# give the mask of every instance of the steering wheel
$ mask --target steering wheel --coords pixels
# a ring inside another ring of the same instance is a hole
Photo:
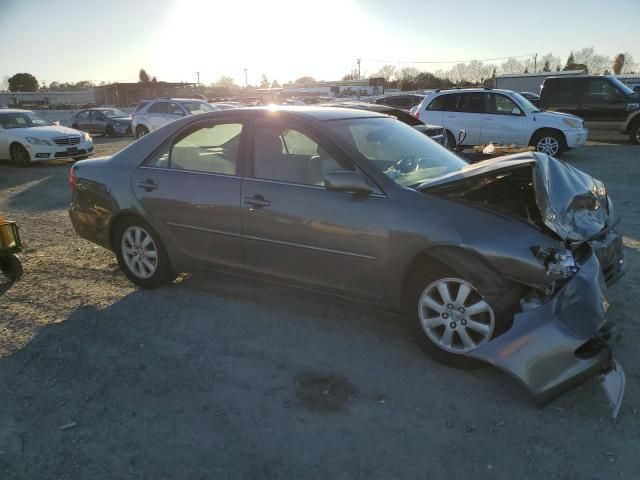
[[[411,155],[405,155],[399,158],[395,163],[394,167],[398,170],[404,173],[408,173],[412,171],[417,170],[420,164],[420,159],[415,158]]]

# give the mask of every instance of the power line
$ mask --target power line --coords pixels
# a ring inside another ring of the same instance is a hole
[[[480,62],[489,61],[504,60],[512,58],[521,58],[530,57],[538,54],[533,53],[531,54],[502,57],[479,59],[463,60],[441,61],[414,61],[392,60],[385,60],[363,59],[363,61],[374,63],[391,63],[389,64],[398,63],[421,64],[439,64],[462,63],[467,63],[473,60],[480,61]]]

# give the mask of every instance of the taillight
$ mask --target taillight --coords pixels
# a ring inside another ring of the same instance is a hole
[[[72,166],[70,170],[69,179],[69,185],[72,193],[73,193],[75,186],[75,176],[74,167]]]
[[[420,113],[418,109],[415,113],[415,118],[419,120],[420,118]]]

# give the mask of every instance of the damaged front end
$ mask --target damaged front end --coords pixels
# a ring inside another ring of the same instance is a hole
[[[472,165],[419,187],[423,191],[501,213],[522,220],[557,241],[557,247],[530,245],[531,254],[545,271],[545,279],[532,281],[515,277],[512,272],[501,272],[507,277],[521,284],[526,292],[508,330],[468,354],[487,362],[505,371],[526,387],[538,404],[545,404],[590,377],[600,374],[602,386],[611,404],[614,416],[618,413],[624,391],[624,371],[613,359],[610,344],[617,336],[615,326],[606,320],[606,289],[624,273],[625,267],[621,236],[616,230],[612,204],[601,182],[565,163],[543,154],[531,153],[505,157]]]

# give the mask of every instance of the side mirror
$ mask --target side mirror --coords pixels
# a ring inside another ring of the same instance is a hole
[[[511,115],[518,116],[522,115],[521,114],[521,110],[519,109],[520,108],[514,107],[511,112]]]
[[[326,173],[324,183],[327,190],[341,191],[355,193],[367,194],[372,192],[372,188],[367,183],[364,177],[359,172],[345,171],[335,171]]]

